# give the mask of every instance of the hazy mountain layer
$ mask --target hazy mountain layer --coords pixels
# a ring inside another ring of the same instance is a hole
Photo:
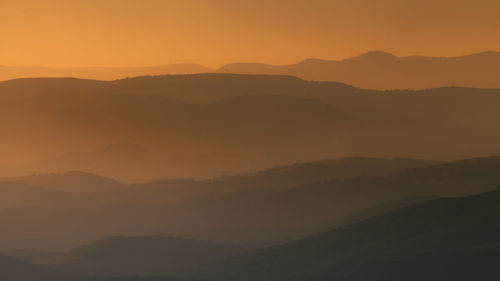
[[[326,82],[309,82],[290,77],[208,74],[202,75],[147,77],[110,82],[68,79],[23,79],[0,83],[0,131],[5,132],[0,142],[1,166],[7,166],[0,173],[6,176],[65,171],[63,167],[94,168],[90,171],[128,181],[150,180],[163,173],[165,177],[209,177],[231,173],[241,173],[294,162],[303,162],[335,157],[363,156],[388,158],[453,159],[495,155],[499,154],[500,130],[498,122],[500,99],[499,91],[461,88],[447,88],[419,91],[399,91],[383,92],[356,89],[343,84]],[[95,149],[124,142],[148,148],[144,150],[123,146],[119,149]],[[144,169],[133,169],[144,164]]]
[[[227,193],[258,189],[287,189],[306,184],[359,176],[378,176],[387,175],[406,169],[430,166],[440,163],[435,161],[403,159],[385,159],[347,158],[326,160],[317,162],[301,163],[264,170],[255,173],[226,176],[204,180],[182,179],[168,179],[145,183],[133,184],[123,184],[111,179],[92,174],[74,171],[57,174],[43,174],[21,177],[0,179],[0,209],[20,207],[79,208],[101,207],[132,202],[141,203],[168,203],[206,194],[217,193]],[[130,162],[123,159],[140,159],[136,156],[113,153],[108,158],[95,156],[89,160],[84,167],[91,171],[96,166],[91,163],[97,163],[105,168],[105,164],[112,166]],[[145,160],[127,165],[127,171],[133,172],[148,167]],[[69,162],[65,167],[69,169],[73,167]],[[158,161],[158,165],[164,162]],[[163,175],[158,172],[157,176]]]

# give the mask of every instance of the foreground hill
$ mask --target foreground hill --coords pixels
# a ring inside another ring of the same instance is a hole
[[[377,216],[362,222],[350,225],[313,237],[247,254],[191,270],[188,274],[216,280],[250,281],[255,280],[337,280],[341,281],[394,280],[496,280],[500,277],[497,263],[500,258],[500,192],[492,192],[484,194],[461,198],[433,200],[410,207]]]
[[[337,81],[363,88],[378,89],[424,89],[451,86],[473,87],[480,88],[500,88],[500,83],[497,78],[500,74],[500,52],[485,52],[459,57],[425,57],[419,56],[399,57],[383,52],[370,52],[359,56],[339,61],[332,61],[316,59],[310,59],[291,65],[276,66],[254,63],[238,63],[227,65],[217,70],[218,73],[269,74],[292,75],[308,80],[325,81]]]
[[[72,155],[83,163],[96,151],[105,151],[109,144],[125,142],[146,148],[146,157],[152,151],[158,152],[160,159],[167,159],[168,177],[211,177],[224,174],[242,173],[289,163],[313,161],[328,158],[349,157],[355,155],[380,158],[457,159],[499,154],[500,130],[498,122],[500,98],[499,90],[486,90],[462,88],[445,88],[417,91],[393,91],[387,92],[357,89],[343,84],[327,82],[311,82],[292,77],[281,76],[205,74],[175,76],[145,77],[108,82],[71,79],[19,79],[0,83],[0,130],[8,132],[0,141],[0,166],[15,166],[0,172],[4,176],[59,172],[64,163],[59,156],[72,151],[83,151],[83,155]],[[152,168],[133,171],[116,168],[112,173],[127,176],[127,181],[141,181],[157,175],[159,171]],[[125,159],[122,166],[138,166],[142,159]],[[42,159],[56,159],[52,166]],[[135,155],[136,150],[122,149]],[[54,166],[52,171],[43,170]]]

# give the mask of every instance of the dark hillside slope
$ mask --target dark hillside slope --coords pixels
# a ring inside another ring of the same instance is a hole
[[[484,194],[461,198],[433,200],[374,217],[365,221],[347,226],[316,236],[233,258],[196,269],[197,275],[216,280],[250,281],[265,280],[279,280],[358,281],[381,280],[393,281],[400,280],[429,280],[433,281],[450,280],[498,280],[500,276],[498,265],[500,258],[500,192],[492,192]]]

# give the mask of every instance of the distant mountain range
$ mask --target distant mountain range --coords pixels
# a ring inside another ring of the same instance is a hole
[[[55,77],[61,74],[102,75],[102,79],[159,72],[180,73],[217,72],[200,74],[148,76],[109,81],[68,78],[26,78],[0,82],[0,281],[383,281],[500,280],[500,156],[500,88],[500,53],[490,52],[455,58],[398,57],[382,52],[373,52],[343,61],[308,60],[294,65],[231,64],[215,71],[194,64],[152,68],[34,69]],[[310,80],[336,80],[366,88],[423,88],[457,84],[470,87],[442,87],[418,90],[385,90],[363,89],[340,82]],[[17,75],[16,69],[0,67],[0,75]],[[470,88],[479,85],[492,89]]]
[[[500,83],[498,79],[500,75],[500,52],[489,51],[458,57],[431,57],[417,56],[399,57],[382,51],[373,51],[351,58],[343,60],[332,60],[308,59],[295,64],[287,65],[270,65],[259,63],[233,63],[214,70],[196,64],[186,64],[136,68],[100,68],[96,67],[63,69],[36,67],[12,67],[0,66],[0,81],[16,78],[39,77],[71,77],[104,80],[111,80],[144,75],[179,74],[206,73],[212,72],[219,73],[288,75],[299,77],[306,80],[323,81],[336,81],[362,88],[371,89],[425,89],[450,86],[461,87],[488,88],[500,88]]]
[[[367,89],[425,89],[449,86],[484,88],[500,88],[500,82],[497,78],[500,74],[500,52],[487,52],[458,57],[425,57],[419,56],[399,57],[383,52],[370,52],[360,56],[340,61],[332,61],[316,59],[309,59],[292,65],[276,66],[252,63],[238,63],[227,65],[216,71],[220,73],[263,74],[270,74],[291,75],[308,80],[323,81],[336,81]]]

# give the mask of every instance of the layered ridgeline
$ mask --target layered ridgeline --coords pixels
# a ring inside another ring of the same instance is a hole
[[[321,81],[335,81],[349,84],[357,87],[375,89],[423,89],[450,86],[485,88],[500,88],[500,83],[497,79],[500,75],[500,52],[486,52],[457,57],[426,57],[420,56],[398,57],[388,53],[376,51],[366,53],[356,57],[337,61],[317,59],[309,59],[290,65],[271,65],[260,63],[232,63],[213,70],[206,67],[194,64],[179,64],[151,67],[122,68],[102,67],[58,68],[36,67],[16,67],[0,66],[0,81],[18,78],[41,77],[69,77],[104,80],[122,79],[126,77],[149,75],[180,74],[208,73],[210,72],[240,74],[258,74],[289,75],[308,80]]]
[[[5,181],[0,185],[2,205],[7,209],[0,210],[0,223],[5,227],[0,234],[0,249],[17,248],[64,249],[112,235],[160,235],[229,244],[256,247],[293,240],[367,218],[377,214],[413,204],[433,197],[469,195],[493,190],[500,182],[500,160],[496,158],[485,158],[437,164],[415,161],[412,168],[408,167],[409,160],[344,160],[344,169],[354,163],[377,163],[389,166],[397,163],[406,169],[381,172],[376,169],[366,175],[359,174],[348,177],[335,176],[335,169],[342,170],[338,163],[330,170],[333,178],[327,178],[327,171],[316,174],[318,181],[314,182],[310,167],[316,167],[319,172],[325,163],[312,163],[280,168],[255,174],[221,178],[205,181],[162,181],[149,184],[127,186],[99,192],[83,192],[78,188],[72,191],[66,187],[65,191]],[[293,185],[295,178],[300,186]]]
[[[228,280],[254,281],[261,280],[337,280],[342,281],[391,280],[478,280],[499,280],[498,261],[500,257],[500,190],[466,197],[431,200],[375,216],[365,220],[292,242],[256,250],[249,250],[242,253],[228,247],[187,240],[158,237],[112,237],[62,253],[16,253],[19,259],[32,260],[38,264],[5,257],[0,258],[0,276],[7,280],[33,281],[38,280],[118,280],[122,281],[215,280],[223,281]],[[147,277],[159,273],[174,277]]]
[[[282,166],[247,174],[229,175],[204,180],[182,179],[163,179],[151,182],[131,184],[123,184],[112,179],[85,172],[73,171],[63,173],[41,174],[28,176],[0,178],[0,209],[12,208],[28,206],[35,207],[99,207],[112,204],[132,202],[157,203],[174,202],[203,194],[220,193],[230,193],[248,190],[267,189],[285,190],[302,185],[329,181],[335,179],[344,179],[361,176],[385,176],[402,170],[425,167],[441,163],[437,161],[401,159],[344,158],[326,160]],[[102,159],[94,159],[96,163],[102,163],[110,165],[118,164],[122,157],[113,162],[107,162]],[[135,167],[140,168],[142,160]]]
[[[0,142],[0,175],[7,176],[80,170],[96,173],[129,182],[147,181],[165,177],[209,177],[231,173],[241,173],[281,164],[351,156],[420,158],[425,159],[456,159],[500,154],[500,129],[499,120],[500,91],[462,88],[443,88],[419,91],[394,91],[384,92],[357,89],[343,84],[327,82],[310,82],[291,77],[206,74],[196,75],[145,77],[110,82],[72,79],[28,79],[14,80],[0,83],[0,131],[4,133]],[[145,168],[136,170],[140,162]]]

